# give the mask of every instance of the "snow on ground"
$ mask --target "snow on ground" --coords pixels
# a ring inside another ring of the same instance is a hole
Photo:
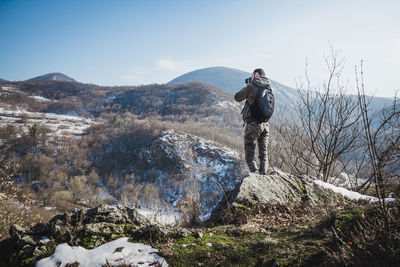
[[[28,127],[34,124],[44,125],[51,129],[54,133],[54,134],[59,136],[67,134],[80,135],[92,124],[94,123],[93,120],[77,116],[69,115],[63,115],[51,113],[31,112],[25,110],[20,108],[13,110],[6,107],[0,107],[0,126],[4,126],[7,124],[13,124],[16,126],[24,125],[20,123],[23,115],[26,120],[26,126],[24,130],[27,131],[27,127]]]
[[[7,91],[14,91],[17,89],[14,87],[10,87],[4,86],[3,85],[2,90]]]
[[[116,266],[120,265],[129,266],[168,266],[167,262],[161,257],[156,254],[158,250],[141,243],[132,243],[128,242],[128,237],[124,237],[104,244],[96,248],[89,250],[82,247],[72,247],[65,243],[57,246],[55,252],[52,256],[41,260],[37,263],[36,267],[54,267],[58,266],[63,267],[68,264],[72,264],[78,262],[80,267],[102,267],[108,263],[108,266]]]
[[[218,106],[225,108],[236,108],[240,106],[240,104],[234,102],[223,100],[221,101],[220,101],[215,105]]]
[[[334,192],[340,194],[345,197],[349,198],[351,200],[366,200],[371,202],[375,202],[379,201],[379,199],[375,197],[360,194],[360,193],[348,190],[348,189],[341,187],[335,186],[331,184],[324,182],[320,180],[314,180],[314,184],[318,186],[320,186],[326,189],[330,189]],[[387,202],[393,201],[396,199],[392,198],[385,198],[386,203]]]
[[[329,176],[328,181],[330,184],[334,184],[336,186],[343,187],[349,189],[355,188],[356,187],[367,182],[367,180],[363,178],[359,178],[354,176],[355,175],[348,174],[344,172],[342,172],[336,177],[330,177]],[[320,174],[321,176],[322,178],[322,174]]]
[[[29,96],[32,98],[40,102],[46,102],[50,101],[50,99],[40,96]]]

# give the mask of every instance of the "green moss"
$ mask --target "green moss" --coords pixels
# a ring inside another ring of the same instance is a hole
[[[110,240],[114,240],[119,238],[122,237],[127,236],[123,233],[119,234],[112,234],[110,238]]]
[[[335,194],[336,198],[341,199],[345,199],[345,197],[341,194],[337,193]]]
[[[28,265],[32,265],[36,263],[37,262],[36,258],[28,258],[24,260],[24,264]]]
[[[310,199],[307,191],[304,184],[302,183],[304,182],[298,182],[298,185],[301,191],[302,195],[301,200],[304,201],[308,201]]]
[[[96,247],[96,241],[99,239],[95,236],[86,236],[83,238],[82,247],[83,247],[87,249],[91,249]]]
[[[228,266],[242,265],[247,266],[255,266],[263,262],[267,259],[268,251],[272,244],[266,240],[266,234],[249,234],[238,236],[230,236],[221,232],[217,232],[213,234],[209,233],[205,233],[202,238],[197,238],[190,236],[177,240],[174,246],[174,254],[171,261],[171,265],[176,266],[187,266],[188,262],[195,264],[201,263],[207,266],[213,266],[217,265]],[[212,229],[217,230],[216,227]]]
[[[56,245],[53,240],[47,243],[47,244],[44,248],[42,253],[38,256],[25,259],[23,262],[26,266],[33,266],[37,263],[36,262],[44,258],[50,257],[54,253],[56,246]]]
[[[350,230],[356,226],[357,219],[358,220],[359,220],[363,218],[364,213],[364,209],[358,208],[353,208],[351,209],[346,209],[342,211],[337,222],[337,227],[341,230]]]
[[[234,227],[235,226],[231,224],[227,224],[225,225],[221,225],[213,227],[209,230],[212,232],[224,232]]]
[[[304,229],[300,229],[294,230],[290,228],[282,228],[270,234],[264,233],[252,233],[239,230],[233,226],[225,225],[226,226],[215,227],[210,230],[215,234],[205,233],[202,238],[198,238],[190,236],[177,240],[174,245],[174,254],[167,262],[173,266],[187,266],[189,262],[193,266],[200,264],[204,266],[272,266],[275,261],[281,266],[303,266],[309,258],[318,253],[321,244],[319,240],[310,240],[310,236],[303,235]],[[207,245],[212,243],[212,246]]]
[[[249,210],[249,207],[239,203],[234,202],[233,205],[234,208],[240,210]]]

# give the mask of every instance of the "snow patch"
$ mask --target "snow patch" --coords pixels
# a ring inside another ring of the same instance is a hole
[[[4,86],[3,85],[2,90],[7,91],[13,91],[17,89],[14,87],[10,87]]]
[[[379,201],[379,199],[375,197],[360,194],[360,193],[348,190],[348,189],[341,187],[335,186],[331,184],[324,182],[320,180],[314,180],[314,184],[318,186],[320,186],[326,189],[329,189],[336,193],[340,194],[345,197],[346,197],[351,200],[366,200],[370,202],[375,202]],[[396,200],[393,198],[385,198],[385,202],[390,202]]]
[[[51,100],[42,96],[29,96],[32,98],[40,102],[47,102]]]
[[[223,101],[219,101],[216,105],[217,106],[225,108],[234,108],[238,107],[238,104],[235,103],[230,101],[222,100]]]
[[[67,264],[71,264],[78,262],[80,267],[100,267],[105,266],[108,262],[108,266],[117,266],[121,265],[128,266],[168,266],[167,262],[161,257],[156,254],[158,250],[141,243],[132,243],[128,242],[128,237],[123,237],[90,250],[88,250],[82,247],[72,247],[65,243],[58,245],[53,255],[37,262],[36,267],[41,267],[64,266]]]
[[[330,177],[328,178],[328,182],[335,185],[336,186],[343,187],[349,189],[355,188],[356,187],[366,182],[367,182],[367,180],[362,178],[355,177],[354,175],[348,174],[344,172],[342,172],[336,177]]]

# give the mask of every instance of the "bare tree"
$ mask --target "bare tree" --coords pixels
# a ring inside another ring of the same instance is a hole
[[[312,152],[317,159],[315,164],[310,161],[310,164],[314,164],[318,172],[322,174],[322,180],[327,181],[329,176],[333,173],[335,167],[343,168],[342,160],[345,160],[344,155],[353,151],[356,145],[356,139],[359,134],[359,120],[360,116],[356,99],[350,95],[346,94],[346,89],[341,79],[341,74],[344,66],[343,59],[340,59],[338,52],[331,47],[331,56],[324,58],[328,69],[328,79],[319,87],[313,88],[310,81],[306,63],[306,85],[302,84],[298,87],[300,99],[299,108],[300,121],[304,131]]]
[[[270,127],[276,131],[273,135],[270,144],[271,148],[270,153],[270,157],[271,165],[277,167],[282,170],[293,174],[302,175],[300,174],[316,175],[316,171],[313,163],[316,159],[310,148],[311,146],[307,138],[301,125],[289,119],[281,119],[275,127]],[[284,116],[277,116],[282,118]]]
[[[358,81],[357,65],[355,69],[356,75],[356,81],[358,93],[358,102],[362,117],[363,136],[367,150],[368,159],[372,168],[372,172],[370,176],[370,181],[374,183],[376,193],[379,199],[379,203],[383,213],[385,230],[390,236],[390,228],[388,212],[385,201],[386,194],[385,189],[385,183],[391,179],[399,178],[399,172],[398,167],[400,164],[400,102],[399,98],[395,97],[391,106],[382,109],[378,122],[373,121],[372,111],[369,108],[364,86],[363,77],[362,60],[360,70],[361,82]]]

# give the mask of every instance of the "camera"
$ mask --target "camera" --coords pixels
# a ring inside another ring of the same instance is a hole
[[[252,78],[250,77],[251,78],[246,78],[245,81],[246,84],[250,83],[250,82]]]

